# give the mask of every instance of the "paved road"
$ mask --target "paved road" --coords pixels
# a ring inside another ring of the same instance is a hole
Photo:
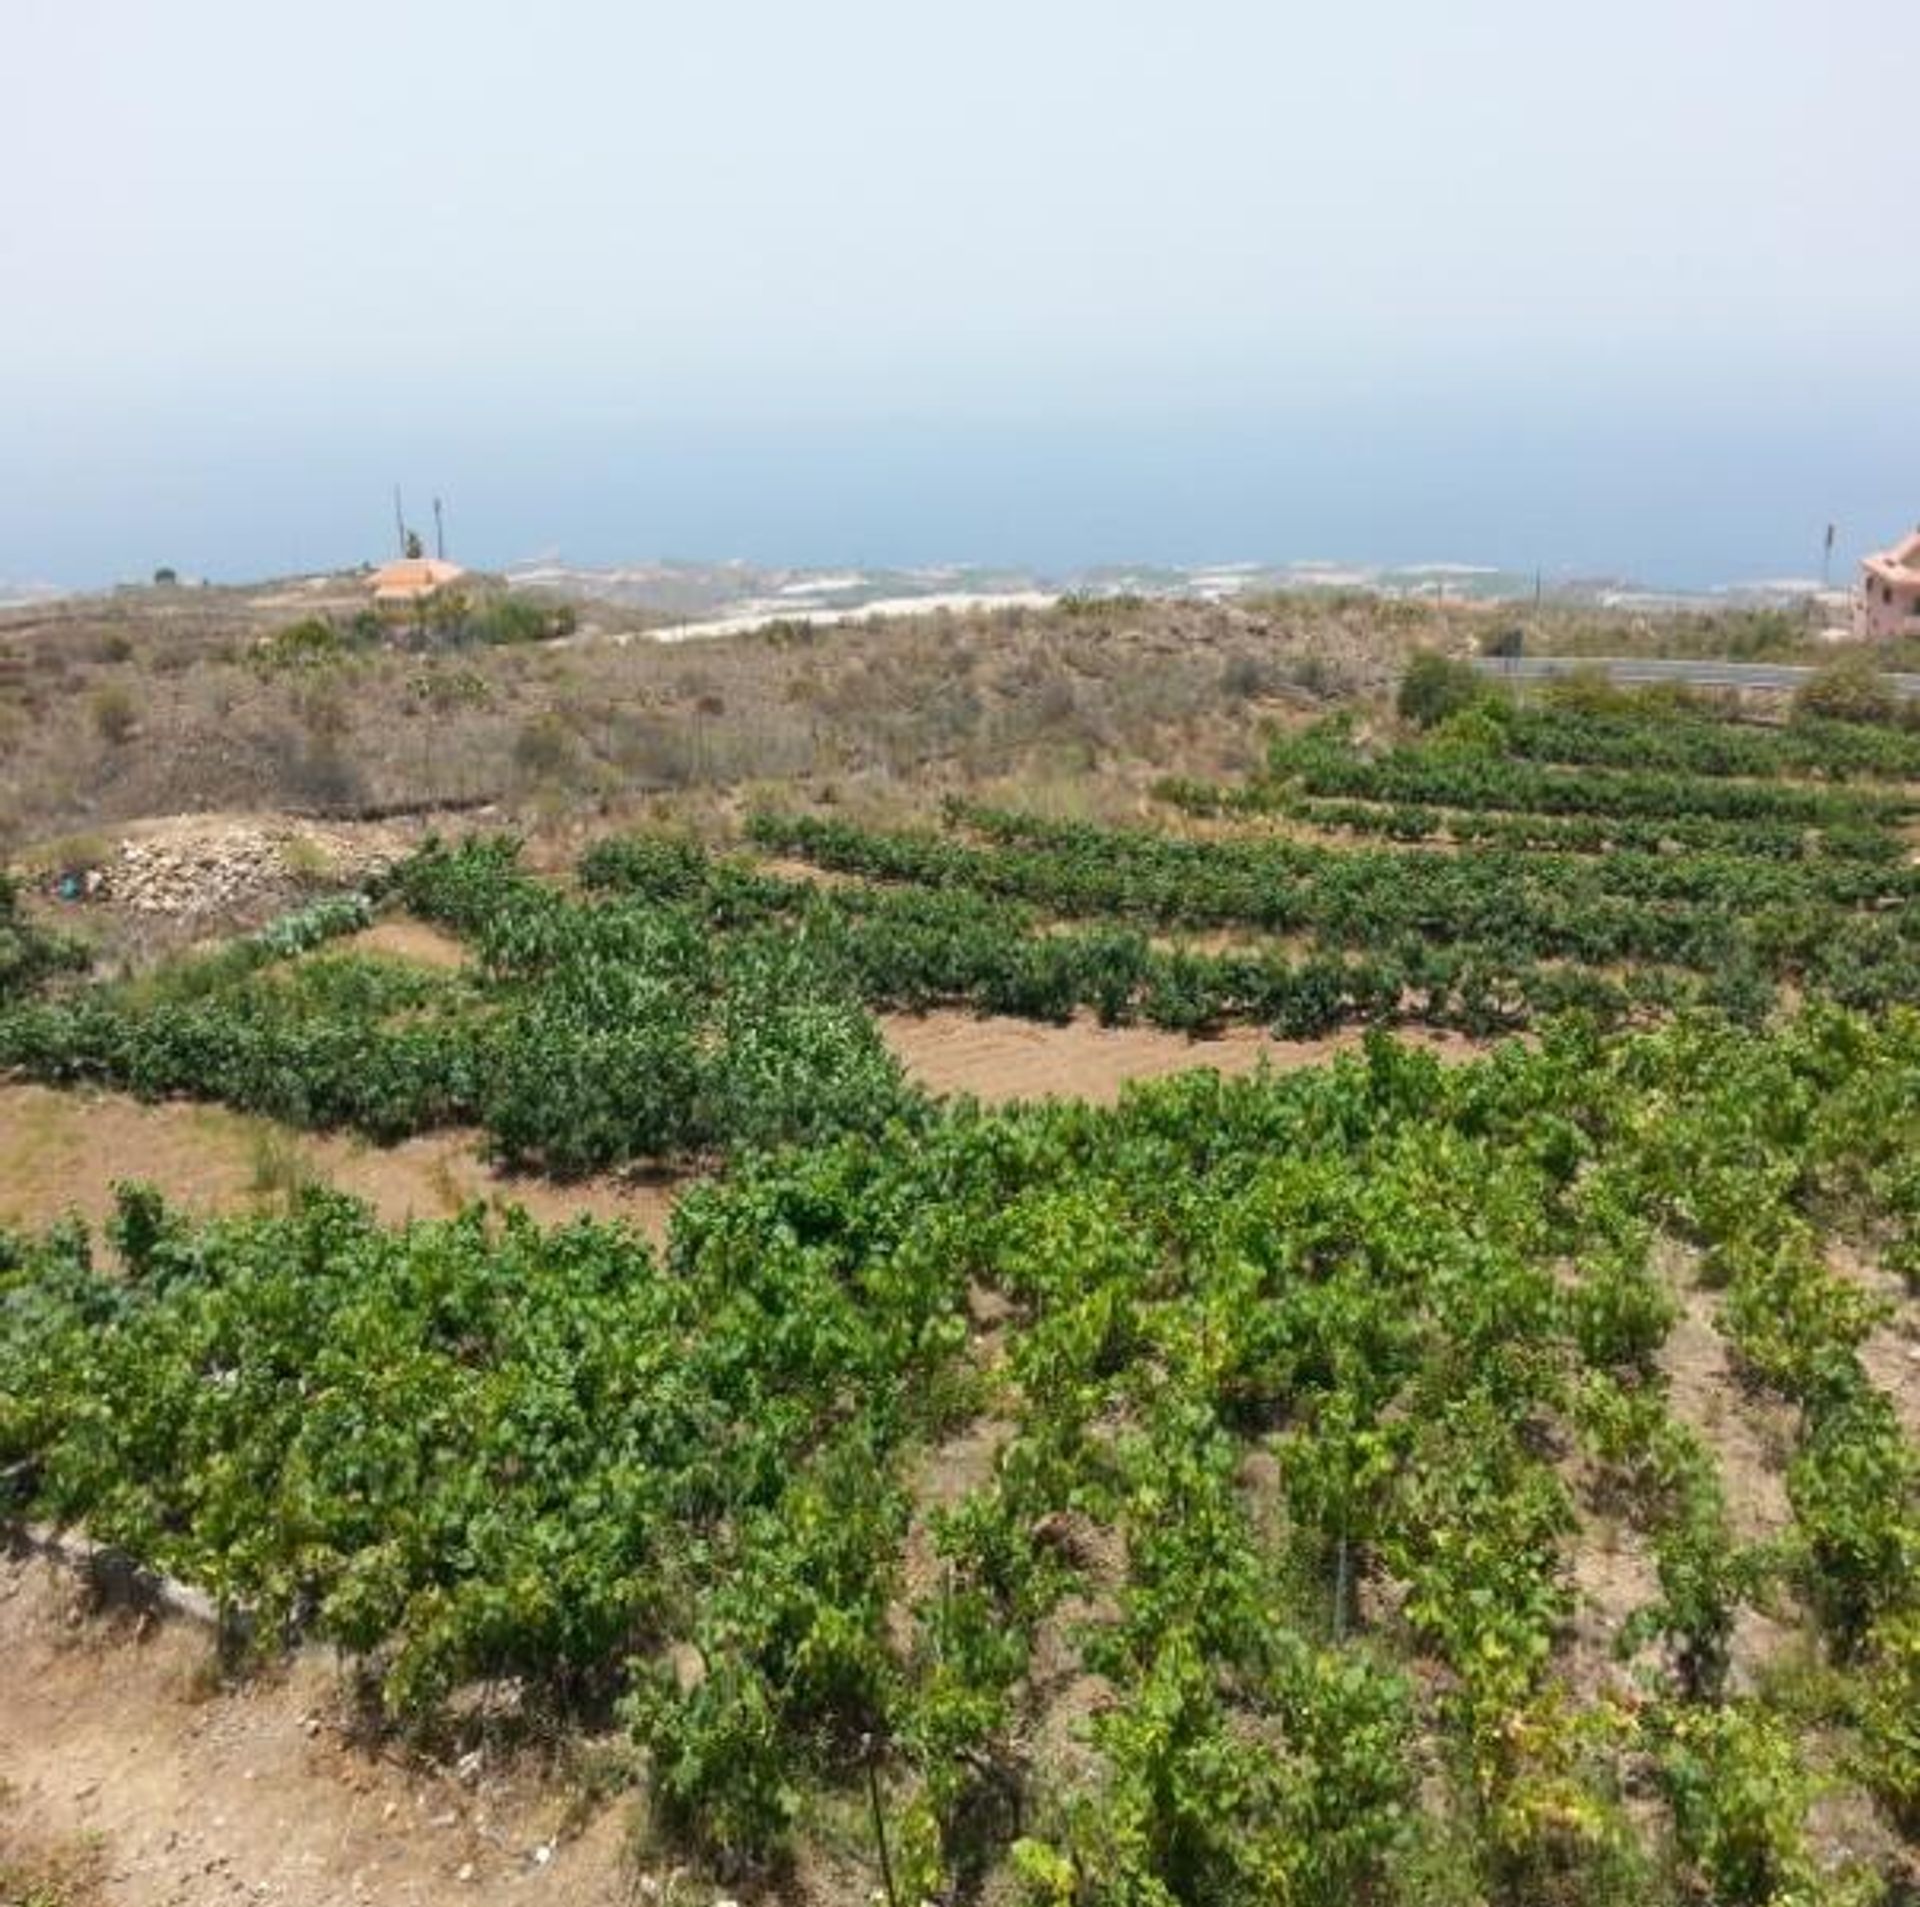
[[[1485,674],[1512,680],[1536,680],[1583,670],[1599,670],[1620,684],[1678,682],[1699,686],[1791,691],[1816,673],[1811,667],[1704,660],[1543,656],[1535,657],[1475,659],[1474,666]],[[1899,694],[1920,695],[1920,675],[1891,673],[1884,678]]]

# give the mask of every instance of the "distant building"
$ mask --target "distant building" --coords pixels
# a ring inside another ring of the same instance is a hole
[[[1869,555],[1863,560],[1861,581],[1854,600],[1853,630],[1856,637],[1886,639],[1904,636],[1920,637],[1920,528],[1889,551]]]
[[[443,559],[410,557],[389,562],[374,570],[368,580],[375,607],[406,607],[425,602],[466,574],[461,566]]]

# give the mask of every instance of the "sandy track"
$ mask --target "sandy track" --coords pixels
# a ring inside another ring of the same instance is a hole
[[[1364,1034],[1355,1028],[1321,1040],[1284,1042],[1254,1028],[1232,1028],[1217,1038],[1198,1040],[1151,1027],[1104,1028],[1086,1017],[1058,1026],[1001,1016],[977,1016],[955,1010],[939,1010],[920,1016],[894,1013],[880,1017],[885,1041],[917,1083],[938,1094],[967,1093],[989,1103],[1048,1097],[1075,1097],[1103,1104],[1115,1102],[1125,1084],[1205,1067],[1235,1077],[1253,1072],[1263,1061],[1278,1070],[1305,1067],[1360,1048]],[[1404,1042],[1453,1061],[1471,1058],[1481,1049],[1462,1036],[1411,1029],[1400,1035]]]

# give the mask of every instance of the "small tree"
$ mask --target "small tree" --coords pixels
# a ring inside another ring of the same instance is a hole
[[[1835,660],[1821,668],[1793,694],[1794,717],[1866,723],[1891,724],[1899,719],[1899,698],[1869,657],[1855,654]]]
[[[175,585],[178,580],[177,571],[171,566],[163,565],[154,569],[152,581],[154,585],[164,587]]]
[[[1427,650],[1413,656],[1402,679],[1396,704],[1400,717],[1423,729],[1429,728],[1476,703],[1486,691],[1480,677],[1470,664]]]

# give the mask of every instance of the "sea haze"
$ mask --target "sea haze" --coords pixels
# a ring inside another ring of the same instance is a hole
[[[343,421],[289,415],[265,444],[227,420],[161,416],[106,467],[88,455],[29,473],[0,445],[0,477],[11,506],[0,521],[0,576],[88,585],[142,576],[160,563],[223,581],[345,565],[387,554],[393,540],[392,483],[403,481],[410,517],[427,523],[433,494],[445,497],[451,554],[491,568],[547,553],[592,566],[656,556],[740,557],[764,566],[900,568],[950,562],[1060,575],[1106,564],[1184,565],[1311,558],[1373,565],[1457,561],[1691,589],[1819,572],[1825,524],[1838,524],[1835,574],[1920,516],[1920,461],[1909,425],[1876,395],[1799,380],[1764,396],[1651,388],[1515,393],[1503,384],[1341,393],[1322,401],[1207,402],[1186,416],[1140,407],[1063,416],[599,418],[575,404],[544,417],[487,420],[476,411]]]

